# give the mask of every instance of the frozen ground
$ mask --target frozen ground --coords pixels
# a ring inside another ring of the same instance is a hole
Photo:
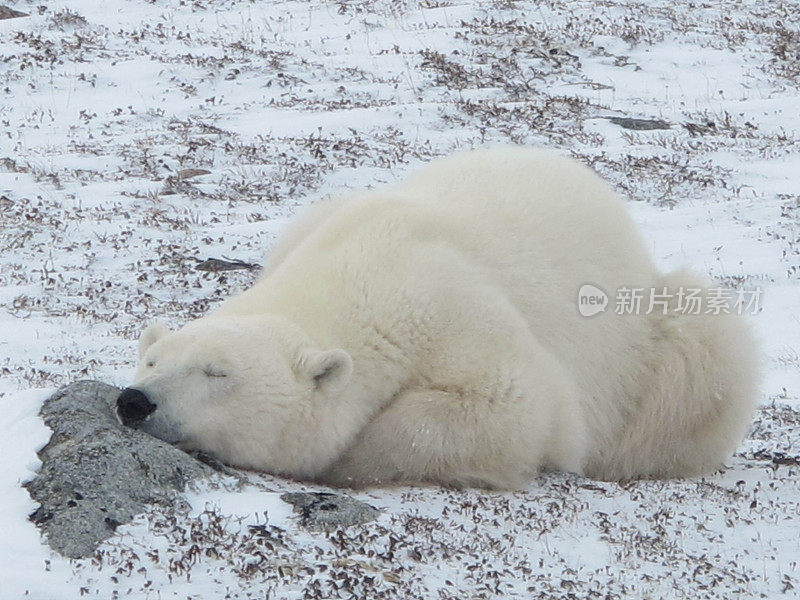
[[[800,4],[796,1],[721,0],[693,3],[598,0],[225,2],[221,0],[126,0],[39,2],[5,0],[5,6],[30,16],[0,20],[0,530],[0,598],[165,598],[533,598],[774,598],[800,595],[800,167]],[[763,311],[751,319],[762,339],[766,374],[754,431],[722,473],[701,480],[607,484],[558,475],[544,476],[516,494],[405,488],[357,494],[385,511],[380,521],[362,533],[309,534],[298,530],[277,492],[305,486],[255,474],[251,490],[238,494],[207,491],[193,495],[190,515],[151,514],[124,528],[91,559],[69,562],[49,552],[24,516],[35,507],[18,484],[36,468],[35,451],[48,437],[35,415],[46,389],[85,376],[123,385],[132,373],[136,335],[150,316],[181,324],[249,285],[254,270],[212,271],[197,269],[209,257],[258,263],[295,207],[336,191],[394,180],[419,163],[456,149],[511,142],[554,147],[588,162],[630,199],[630,207],[664,269],[685,264],[729,284],[763,286]],[[606,117],[658,118],[666,129],[627,130]]]

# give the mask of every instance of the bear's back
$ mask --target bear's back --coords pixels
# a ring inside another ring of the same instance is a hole
[[[616,316],[611,305],[603,318],[588,319],[578,314],[578,291],[584,283],[598,286],[610,295],[623,286],[653,287],[658,274],[621,200],[596,174],[581,164],[548,151],[525,149],[499,149],[467,153],[435,161],[396,185],[361,193],[312,208],[296,226],[292,250],[285,252],[278,276],[296,288],[287,297],[287,305],[308,292],[307,281],[323,281],[326,289],[339,290],[341,278],[367,278],[363,284],[387,294],[414,279],[433,277],[427,266],[434,256],[450,255],[478,271],[482,280],[498,288],[522,314],[535,336],[558,357],[572,364],[578,380],[587,391],[598,384],[598,370],[618,370],[618,363],[631,360],[630,348],[648,335],[643,319],[634,315]],[[446,285],[463,285],[454,275]],[[600,353],[589,359],[583,353]]]

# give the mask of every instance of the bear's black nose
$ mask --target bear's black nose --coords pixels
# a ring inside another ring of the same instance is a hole
[[[134,427],[140,423],[156,409],[156,405],[150,402],[147,397],[142,391],[132,388],[125,388],[117,399],[117,412],[123,425]]]

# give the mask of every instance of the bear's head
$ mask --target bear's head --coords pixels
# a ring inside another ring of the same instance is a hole
[[[149,326],[139,339],[139,362],[134,382],[117,399],[117,413],[121,422],[187,450],[201,450],[230,465],[306,478],[316,476],[337,457],[343,443],[328,431],[320,432],[330,411],[346,388],[352,372],[352,362],[348,353],[340,349],[324,350],[317,348],[302,330],[288,320],[274,316],[211,316],[191,322],[175,333],[159,322]]]

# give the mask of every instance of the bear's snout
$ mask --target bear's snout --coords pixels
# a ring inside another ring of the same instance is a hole
[[[149,415],[155,411],[156,405],[150,402],[145,393],[140,390],[133,388],[125,388],[117,399],[117,412],[121,422],[126,426],[135,427],[143,421]]]

